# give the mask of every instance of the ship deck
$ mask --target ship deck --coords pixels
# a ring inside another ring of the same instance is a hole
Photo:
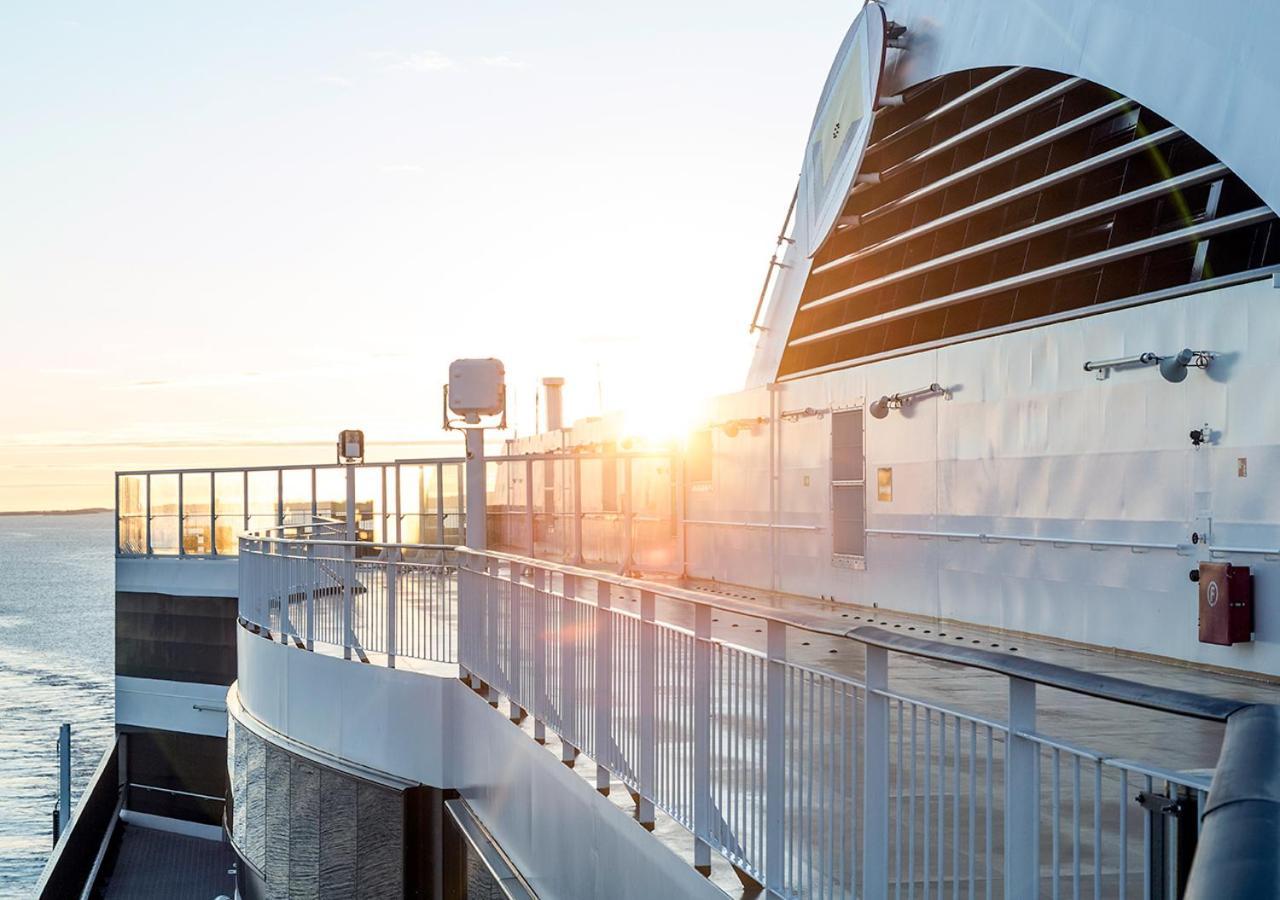
[[[151,900],[162,897],[171,900],[202,900],[235,894],[234,855],[229,845],[224,842],[162,831],[122,822],[113,857],[95,887],[94,896],[109,900]]]

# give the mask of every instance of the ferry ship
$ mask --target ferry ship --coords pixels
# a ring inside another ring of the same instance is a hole
[[[759,338],[743,391],[709,400],[703,421],[676,445],[644,443],[618,417],[562,422],[560,379],[543,380],[544,431],[500,445],[505,377],[497,360],[458,360],[448,369],[443,424],[465,432],[465,457],[365,461],[362,433],[343,432],[334,462],[261,468],[119,472],[116,478],[116,740],[66,821],[39,886],[40,897],[458,897],[1259,898],[1280,896],[1280,494],[1280,416],[1273,414],[1280,327],[1280,168],[1280,61],[1273,49],[1280,8],[1266,4],[1078,0],[1063,4],[887,0],[857,9],[819,97],[798,183],[750,327]]]

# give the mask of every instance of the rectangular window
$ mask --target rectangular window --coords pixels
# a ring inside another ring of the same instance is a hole
[[[710,483],[712,479],[712,463],[713,451],[712,434],[710,430],[702,430],[694,433],[690,436],[686,461],[686,480],[691,484]]]
[[[863,436],[863,414],[861,409],[832,413],[831,463],[833,554],[860,558],[865,555],[866,522],[865,511],[865,458]]]

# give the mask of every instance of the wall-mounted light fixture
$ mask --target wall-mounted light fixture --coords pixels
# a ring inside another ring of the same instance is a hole
[[[733,419],[711,424],[711,428],[720,428],[727,437],[732,438],[737,436],[742,429],[750,430],[769,421],[767,417],[758,416]]]
[[[933,396],[940,396],[949,401],[952,397],[952,392],[937,383],[933,383],[927,387],[883,396],[870,404],[869,411],[872,417],[878,419],[885,419],[890,409],[902,409],[921,399]]]
[[[1104,360],[1086,361],[1083,368],[1087,372],[1095,372],[1098,380],[1105,380],[1112,370],[1119,370],[1143,367],[1158,364],[1162,378],[1172,383],[1178,383],[1184,380],[1190,367],[1206,369],[1215,355],[1212,351],[1184,349],[1171,356],[1161,356],[1153,352],[1146,352],[1135,355]]]

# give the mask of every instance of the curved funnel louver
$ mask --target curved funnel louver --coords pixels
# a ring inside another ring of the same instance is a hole
[[[790,330],[778,377],[796,377],[1001,330],[1145,302],[1260,276],[1259,270],[1280,263],[1276,216],[1230,169],[1168,121],[1097,84],[1041,69],[981,69],[941,77],[908,92],[904,105],[879,111],[859,181],[844,205],[840,227],[815,258]]]

